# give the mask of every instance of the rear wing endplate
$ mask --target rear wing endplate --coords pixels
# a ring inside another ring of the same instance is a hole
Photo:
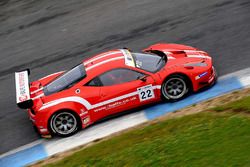
[[[30,97],[30,92],[29,85],[28,76],[30,72],[29,69],[26,70],[18,72],[15,72],[15,76],[16,92],[16,100],[18,107],[24,109],[31,108],[33,104],[33,102],[31,98]]]

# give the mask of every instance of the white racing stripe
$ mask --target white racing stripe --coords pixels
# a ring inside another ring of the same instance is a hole
[[[44,96],[44,93],[43,93],[39,94],[39,95],[32,98],[32,100],[34,100]]]
[[[163,51],[167,56],[168,59],[177,59],[175,57],[171,56],[169,56],[173,54],[174,53],[167,51]]]
[[[208,56],[198,55],[187,55],[187,57],[198,58],[205,58],[210,59],[212,58]]]
[[[161,89],[161,85],[156,85],[151,87],[154,89]]]
[[[51,74],[39,79],[40,80],[42,80],[57,74],[64,72],[65,71],[61,71]],[[34,94],[42,90],[44,88],[42,87],[36,90],[31,92],[30,94]]]
[[[203,51],[193,50],[182,50],[185,52],[189,52],[196,53],[194,52],[203,53],[207,53]]]
[[[211,59],[211,57],[209,56],[201,55],[200,53],[204,54],[207,53],[203,51],[189,50],[174,50],[177,51],[183,51],[187,53],[187,57],[194,58],[206,58]],[[174,57],[169,55],[173,54],[173,53],[169,51],[165,51],[163,52],[167,55],[168,59],[177,59]],[[194,54],[191,54],[192,53]]]
[[[129,97],[134,96],[139,93],[136,91],[133,92],[128,94],[127,94],[111,99],[105,101],[92,105],[85,99],[81,97],[76,96],[72,96],[55,100],[48,103],[46,103],[38,110],[42,110],[53,106],[61,103],[68,102],[75,102],[81,104],[86,107],[87,111],[88,110],[102,106],[110,103],[124,99]],[[156,85],[151,87],[154,89],[161,89],[161,85]]]
[[[86,65],[94,61],[98,60],[102,58],[116,54],[121,53],[121,51],[113,51],[115,52],[107,53],[106,53],[102,55],[97,56],[99,57],[93,58],[85,62],[84,61],[84,65]]]
[[[122,96],[117,97],[106,101],[104,101],[100,103],[98,103],[92,106],[92,108],[96,108],[110,103],[124,99],[129,97],[134,96],[139,93],[137,92],[137,90],[136,92],[131,92],[133,93],[126,94]]]
[[[33,94],[34,94],[42,90],[44,88],[42,87],[30,93]]]
[[[203,51],[191,50],[184,50],[184,52],[188,53],[187,56],[187,57],[198,58],[204,58],[211,59],[211,57],[210,56],[202,55],[207,53]]]
[[[177,59],[171,56],[167,56],[168,59]]]
[[[48,103],[45,103],[39,110],[39,111],[50,107],[64,102],[74,102],[79,103],[85,106],[87,110],[91,109],[92,105],[86,100],[83,98],[76,96],[72,96],[64,98],[63,98],[52,101]]]
[[[121,59],[124,59],[124,56],[120,56],[118,57],[117,57],[109,59],[106,60],[98,63],[86,68],[86,72],[87,71],[101,65],[109,62]]]
[[[40,80],[42,80],[54,75],[64,72],[65,71],[61,71],[59,72],[58,72],[51,74],[39,79]]]

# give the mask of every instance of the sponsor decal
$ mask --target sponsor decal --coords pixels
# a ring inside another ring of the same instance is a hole
[[[208,73],[209,72],[205,72],[203,73],[202,73],[194,78],[196,79],[197,80],[207,75]]]
[[[98,112],[104,110],[106,110],[106,106],[100,108],[98,108],[94,110],[94,112]]]
[[[114,108],[117,107],[127,104],[129,102],[133,101],[137,99],[137,97],[132,97],[119,101],[117,101],[113,103],[111,103],[105,106],[95,109],[94,112],[98,112],[104,110],[109,110]]]
[[[85,109],[80,109],[81,112],[80,115],[81,116],[88,114],[88,111],[85,111]]]
[[[16,87],[16,95],[17,103],[23,102],[30,99],[29,89],[28,80],[28,73],[27,71],[23,71],[21,72],[17,72],[15,73]]]
[[[22,102],[28,100],[28,99],[27,95],[22,95],[19,97],[19,101]]]
[[[199,75],[200,78],[206,75],[207,75],[208,72],[205,72]]]
[[[124,105],[129,102],[138,99],[135,97],[130,97],[132,98],[125,99],[121,101],[118,101],[114,103],[112,103],[106,106],[108,107],[106,108],[107,110],[110,109],[123,105]]]
[[[19,76],[19,85],[20,91],[20,95],[25,95],[26,94],[25,85],[24,77],[24,73],[20,73]]]
[[[136,67],[139,68],[142,66],[142,62],[137,60],[136,61]]]
[[[83,124],[85,124],[85,125],[89,123],[90,121],[90,119],[91,118],[87,117],[83,119]]]

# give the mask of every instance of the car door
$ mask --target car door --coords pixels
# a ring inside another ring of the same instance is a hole
[[[155,91],[154,80],[151,76],[145,76],[145,74],[132,70],[124,68],[114,69],[104,73],[94,79],[101,83],[100,89],[100,93],[101,103],[94,105],[94,112],[98,112],[101,117],[105,117],[105,116],[126,110],[137,107],[144,104],[147,104],[153,101],[156,101],[157,99]]]
[[[90,117],[90,119],[86,119],[88,122],[83,122],[85,126],[86,125],[92,122],[95,122],[95,120],[99,117],[101,116],[97,115],[99,113],[94,113],[92,112],[93,104],[101,102],[100,91],[100,87],[98,87],[94,85],[85,86],[79,85],[80,86],[76,87],[74,93],[76,94],[74,95],[80,97],[83,99],[78,98],[77,100],[78,100],[86,107],[82,107],[82,105],[79,105],[78,107],[81,112],[81,116],[80,114],[82,120],[85,120],[84,116]],[[91,122],[89,122],[90,120]]]

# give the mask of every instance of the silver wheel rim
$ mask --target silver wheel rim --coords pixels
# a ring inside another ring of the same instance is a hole
[[[74,115],[68,112],[64,112],[57,114],[52,120],[52,126],[56,133],[57,132],[58,134],[67,135],[71,133],[76,130],[77,125],[77,121]]]
[[[183,79],[179,78],[171,78],[165,82],[163,86],[163,94],[166,98],[171,99],[178,99],[184,96],[187,91],[187,87],[185,81]]]

